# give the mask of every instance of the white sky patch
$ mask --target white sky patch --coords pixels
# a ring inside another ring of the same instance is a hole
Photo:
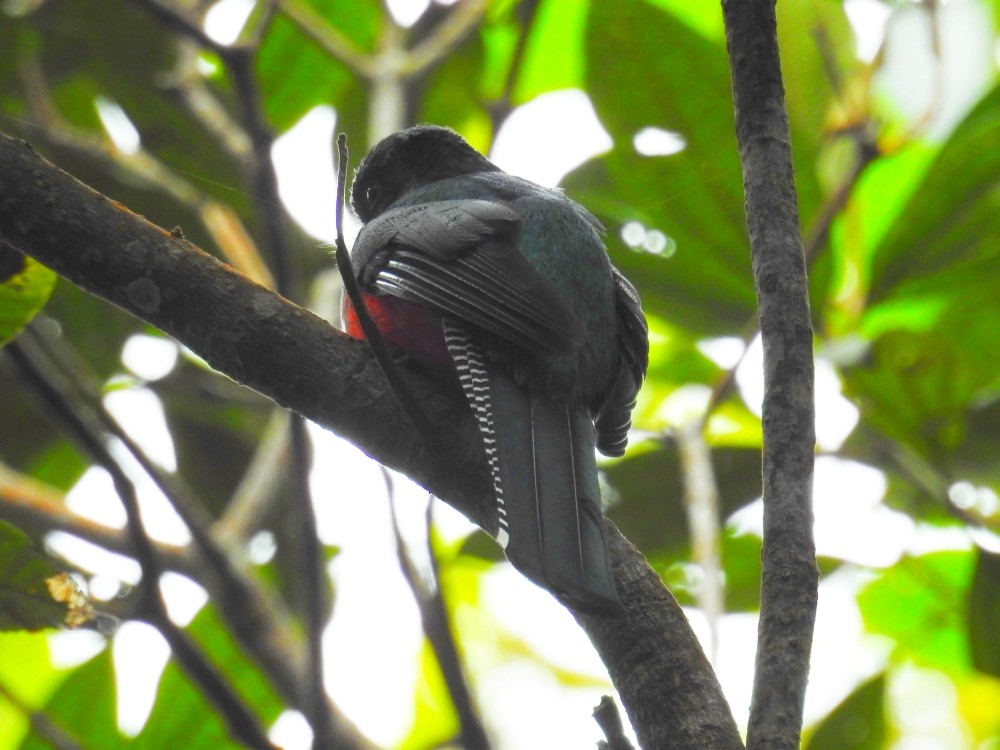
[[[102,467],[92,466],[87,468],[76,483],[66,495],[65,501],[68,508],[79,515],[117,529],[123,529],[127,521],[127,516],[115,489],[110,476]]]
[[[332,108],[324,105],[316,107],[305,114],[293,127],[276,139],[272,149],[272,156],[277,174],[279,193],[290,213],[309,234],[332,244],[336,239],[336,174],[334,170],[333,142],[336,114]],[[360,155],[356,155],[354,161],[355,166]]]
[[[887,507],[882,502],[888,482],[882,472],[860,463],[827,456],[819,456],[816,460],[813,498],[814,514],[814,532],[818,554],[872,567],[889,567],[910,549],[916,536],[916,526],[910,517]],[[729,520],[739,532],[762,533],[762,502],[758,500],[733,514]]]
[[[68,669],[78,666],[92,658],[101,652],[107,644],[106,638],[99,633],[92,630],[81,629],[53,632],[48,635],[49,660],[54,669]]]
[[[633,146],[638,153],[645,156],[666,156],[678,153],[686,147],[686,141],[681,134],[656,127],[646,127],[634,135]]]
[[[486,575],[482,583],[481,596],[498,626],[526,642],[546,661],[600,679],[607,679],[607,671],[590,642],[567,609],[556,601],[552,595],[524,577],[509,565],[501,565]]]
[[[110,576],[131,585],[137,584],[141,576],[141,569],[138,563],[131,558],[108,551],[103,548],[64,532],[56,531],[47,535],[45,539],[46,547],[69,560],[82,569],[92,573]]]
[[[313,739],[313,732],[307,720],[301,712],[293,710],[286,710],[279,715],[272,726],[268,734],[269,738],[274,745],[285,750],[310,750]]]
[[[954,0],[939,7],[936,15],[941,55],[936,57],[932,42],[932,17],[925,7],[909,4],[898,5],[888,21],[885,58],[874,80],[907,120],[930,138],[943,140],[976,102],[995,75],[993,21],[988,6],[975,0]]]
[[[126,621],[118,629],[112,641],[112,654],[116,680],[117,716],[119,729],[128,737],[134,737],[141,731],[149,717],[155,700],[157,687],[171,650],[163,637],[156,629],[145,623],[137,621]]]
[[[139,151],[141,143],[140,134],[133,123],[119,104],[102,96],[97,96],[94,101],[98,116],[108,136],[117,149],[127,155],[132,155]]]
[[[256,0],[220,0],[206,13],[204,21],[204,28],[207,35],[218,43],[228,45],[236,41],[254,6]]]
[[[741,338],[733,336],[701,340],[697,344],[698,350],[720,368],[729,369],[736,365],[746,348],[746,346]]]
[[[315,501],[320,536],[324,543],[339,545],[341,550],[329,567],[338,594],[333,617],[323,636],[327,686],[332,697],[366,735],[382,746],[398,745],[413,721],[413,692],[417,676],[422,638],[417,607],[398,567],[385,486],[381,470],[354,446],[328,432],[309,425],[316,457],[311,484]],[[410,483],[394,483],[402,530],[407,531],[415,510],[423,512],[426,494]]]
[[[430,0],[386,0],[385,4],[397,24],[405,28],[409,28],[426,12],[430,5]]]
[[[200,584],[188,577],[168,570],[162,576],[160,580],[160,588],[165,602],[168,615],[172,621],[181,627],[187,626],[209,599],[207,592]]]
[[[870,634],[866,631],[857,602],[857,592],[869,581],[869,573],[851,568],[843,568],[826,577],[820,582],[817,616],[810,662],[810,678],[805,701],[805,722],[809,724],[817,721],[825,716],[854,690],[859,683],[870,678],[883,669],[894,644],[891,639]]]
[[[886,24],[892,11],[892,7],[880,0],[845,0],[844,9],[855,36],[856,48],[856,54],[861,61],[871,62],[877,53],[884,36]]]
[[[136,334],[129,337],[124,344],[122,352],[122,361],[125,367],[138,377],[146,381],[155,381],[167,376],[175,367],[179,357],[179,347],[173,340],[163,337],[159,337],[142,334]]]
[[[570,688],[560,683],[552,673],[543,666],[524,659],[510,660],[490,670],[480,678],[478,692],[479,704],[490,707],[489,726],[494,732],[496,750],[548,750],[552,748],[594,748],[603,737],[598,725],[589,718],[602,695],[614,693],[610,688]],[[626,733],[634,738],[626,720]]]
[[[104,397],[104,405],[123,429],[139,446],[150,459],[168,471],[176,471],[177,465],[172,438],[166,420],[162,404],[158,396],[148,388],[138,386],[110,391]]]
[[[503,170],[545,186],[554,187],[571,171],[589,159],[610,149],[613,145],[610,137],[600,124],[593,106],[585,93],[577,89],[566,89],[542,94],[514,110],[505,121],[496,136],[490,156],[491,160]]]

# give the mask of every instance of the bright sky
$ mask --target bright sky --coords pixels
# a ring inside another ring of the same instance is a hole
[[[412,697],[421,637],[416,609],[398,571],[381,472],[354,448],[328,432],[313,429],[316,463],[312,481],[323,541],[343,548],[329,568],[337,587],[337,607],[325,637],[329,689],[335,700],[374,741],[389,747],[404,735],[412,720]],[[468,657],[477,667],[477,694],[488,711],[499,750],[593,746],[601,735],[589,715],[606,687],[572,690],[556,684],[550,674],[526,660],[497,664],[470,640]],[[817,542],[820,552],[875,567],[892,564],[906,550],[969,545],[964,536],[938,538],[882,504],[886,482],[878,471],[844,460],[820,456],[816,469]],[[576,165],[612,146],[587,97],[578,90],[546,93],[515,111],[497,136],[491,156],[503,169],[552,186]],[[848,567],[823,581],[806,716],[817,719],[884,662],[886,644],[864,633],[853,596],[864,576]],[[312,110],[274,146],[281,193],[294,217],[317,239],[317,252],[334,237],[332,143],[337,114],[328,106]],[[485,589],[492,618],[556,663],[606,681],[604,668],[572,618],[553,599],[507,567],[489,576]],[[969,31],[982,22],[982,7],[970,0],[954,0],[943,8],[947,89],[933,127],[943,134],[981,90],[981,35]],[[131,734],[139,731],[151,706],[156,677],[168,654],[161,637],[148,626],[128,623],[114,637],[113,652],[119,675],[120,725]],[[738,721],[745,725],[751,682],[757,617],[736,613],[721,618],[717,662],[720,678]],[[138,386],[115,391],[106,398],[108,407],[155,460],[170,469],[177,465],[162,409],[153,392]],[[853,429],[858,413],[842,395],[833,366],[821,359],[817,364],[818,435],[821,448],[834,451]],[[900,104],[921,101],[905,71],[922,66],[920,17],[903,10],[882,81]],[[61,534],[53,534],[51,545],[99,574],[91,585],[94,595],[112,597],[120,580],[135,583],[139,566]],[[125,515],[103,470],[90,469],[67,499],[72,510],[120,528]],[[169,372],[179,355],[178,346],[139,335],[126,344],[124,367],[151,381]],[[144,517],[158,540],[184,543],[189,533],[149,481],[138,485]],[[859,34],[859,56],[869,60],[889,13],[875,0],[847,0],[847,10]],[[408,535],[418,544],[427,497],[402,477],[394,477],[398,509]],[[176,574],[163,584],[180,621],[188,621],[205,599],[204,591]],[[737,374],[741,393],[749,406],[758,412],[762,393],[760,344],[756,340]],[[646,155],[668,155],[685,147],[682,136],[649,127],[636,135],[632,146]],[[60,663],[100,647],[100,637],[85,632],[53,635],[53,655]],[[301,716],[289,711],[273,729],[273,738],[290,750],[308,747],[309,730]],[[210,18],[212,34],[221,39],[235,35],[234,19],[249,11],[249,0],[225,0]],[[128,148],[139,136],[113,101],[97,103],[105,127]],[[669,238],[629,224],[616,228],[631,246],[670,254]],[[736,361],[743,347],[737,340],[704,341],[703,351],[722,365]],[[468,533],[469,523],[439,502],[434,517],[448,536]],[[737,529],[760,533],[760,503],[739,512],[731,521]],[[420,0],[396,0],[390,4],[401,21],[413,20],[427,3]],[[699,406],[706,393],[693,388],[680,396],[692,401],[678,413]],[[700,611],[688,612],[699,634],[709,633]],[[471,615],[457,623],[476,631]]]

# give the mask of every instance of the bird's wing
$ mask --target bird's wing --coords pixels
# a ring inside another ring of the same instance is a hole
[[[569,352],[584,341],[582,325],[561,294],[524,258],[517,246],[521,217],[512,209],[497,202],[468,199],[431,202],[388,210],[367,224],[358,235],[352,256],[363,287],[417,301],[488,331],[538,354]]]
[[[616,308],[618,320],[619,351],[621,359],[617,378],[599,411],[595,424],[598,435],[597,448],[606,455],[617,456],[623,455],[631,425],[631,413],[648,366],[648,327],[637,291],[632,285],[616,268],[612,267],[616,288]]]

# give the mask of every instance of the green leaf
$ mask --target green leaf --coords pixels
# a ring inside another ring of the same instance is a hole
[[[740,330],[754,312],[754,297],[745,230],[741,176],[732,127],[729,74],[722,42],[707,39],[687,24],[646,3],[593,0],[588,16],[586,42],[587,88],[601,122],[613,138],[614,150],[574,171],[564,183],[569,193],[603,218],[609,230],[608,244],[617,265],[640,289],[646,310],[697,336],[727,334]],[[637,220],[648,230],[658,230],[675,243],[676,251],[669,257],[627,249],[620,236],[623,223]],[[645,156],[634,151],[633,138],[647,126],[678,133],[688,144],[681,152],[668,156]],[[653,80],[657,86],[638,85]]]
[[[979,548],[977,555],[975,571],[969,592],[968,613],[969,638],[973,665],[981,671],[1000,678],[1000,614],[1000,555]]]
[[[54,693],[42,709],[44,714],[59,727],[68,731],[84,747],[105,750],[125,750],[136,747],[117,728],[114,672],[110,649],[106,649],[97,656],[76,669]],[[51,750],[51,744],[32,731],[20,746],[20,750]]]
[[[880,674],[859,686],[824,719],[815,730],[805,746],[807,750],[882,750],[887,739],[885,705],[886,678],[884,674]]]
[[[584,0],[543,0],[540,4],[526,46],[514,93],[514,100],[519,103],[527,101],[542,93],[560,89],[583,87],[584,82],[584,46],[587,14],[589,3]]]
[[[32,707],[44,705],[54,691],[67,675],[66,671],[53,668],[50,661],[47,633],[7,632],[0,634],[0,685],[27,705]],[[0,701],[0,746],[7,748],[15,747],[28,732],[30,723],[24,714],[5,700]]]
[[[70,576],[56,567],[49,559],[38,553],[32,540],[21,530],[4,521],[0,521],[0,630],[36,630],[65,626],[74,627],[85,623],[94,616],[91,607]]]
[[[346,65],[335,58],[287,18],[279,13],[270,26],[256,59],[256,70],[269,122],[278,131],[287,130],[312,108],[321,104],[333,105],[340,113],[343,102],[359,84],[358,79]],[[312,4],[316,12],[340,34],[344,35],[363,53],[369,53],[381,21],[381,13],[376,3],[341,1]],[[345,129],[341,120],[337,128]]]
[[[624,459],[605,465],[601,471],[620,498],[609,510],[609,516],[627,537],[662,568],[679,561],[690,560],[687,516],[684,507],[682,478],[677,450],[673,441],[656,442],[650,441],[635,447]],[[726,448],[712,449],[712,461],[720,494],[720,513],[724,518],[761,495],[760,449]]]
[[[970,551],[946,551],[915,557],[906,557],[861,591],[857,599],[868,630],[889,636],[896,641],[893,657],[895,661],[910,660],[921,666],[935,668],[952,675],[966,673],[970,665],[967,629],[964,617],[966,606],[965,596],[972,578],[974,556]]]
[[[872,299],[878,301],[897,295],[907,296],[930,289],[960,292],[959,281],[976,282],[985,285],[995,282],[1000,269],[1000,245],[996,241],[996,217],[1000,211],[1000,151],[995,147],[1000,137],[1000,85],[987,94],[956,129],[943,147],[897,221],[874,252]],[[971,266],[990,271],[992,278],[960,273]]]
[[[23,255],[0,241],[0,346],[14,338],[47,302],[55,285],[57,277],[55,273],[32,258]]]
[[[457,737],[460,729],[457,715],[438,663],[429,642],[425,639],[422,646],[420,657],[421,667],[414,697],[414,720],[409,733],[399,745],[399,750],[419,750],[432,747],[446,746],[451,738]]]

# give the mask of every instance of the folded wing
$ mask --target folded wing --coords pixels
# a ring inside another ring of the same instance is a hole
[[[536,354],[551,354],[570,352],[584,341],[583,326],[557,289],[536,271],[517,248],[521,217],[507,205],[490,201],[469,199],[433,202],[390,209],[366,225],[358,235],[352,255],[362,286],[422,303],[495,334]]]

